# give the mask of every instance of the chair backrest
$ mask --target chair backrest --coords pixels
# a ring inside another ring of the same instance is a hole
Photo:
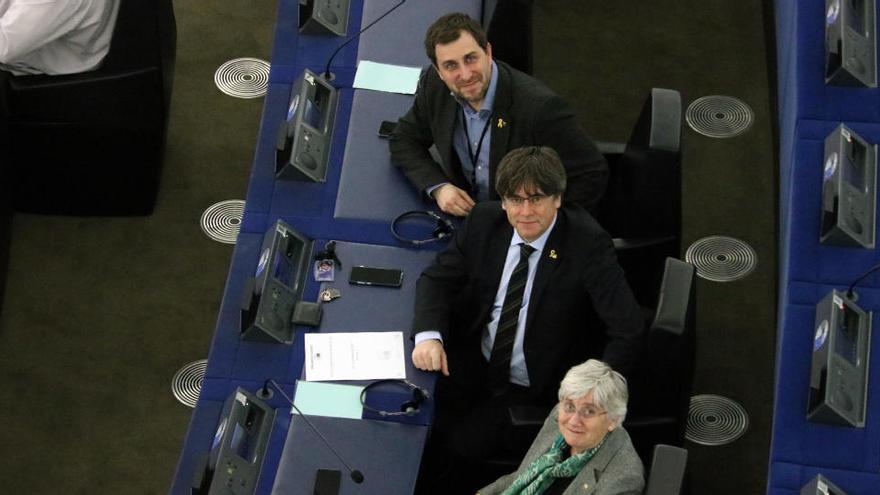
[[[646,453],[647,448],[657,443],[683,445],[694,371],[695,338],[695,269],[691,264],[672,258],[667,258],[655,315],[646,335],[646,344],[636,372],[629,380],[629,411],[626,424],[641,455]]]
[[[655,307],[664,261],[668,257],[679,257],[681,246],[681,164],[680,144],[681,122],[681,97],[677,91],[654,87],[646,100],[628,141],[625,145],[599,144],[609,162],[609,180],[607,189],[599,204],[597,219],[615,240],[619,261],[640,304],[650,308]]]
[[[663,444],[659,444],[654,447],[651,465],[646,483],[645,495],[680,495],[683,489],[688,453],[686,449]]]
[[[645,102],[622,154],[610,160],[610,171],[608,187],[599,205],[598,220],[613,237],[624,238],[655,237],[672,235],[680,238],[681,224],[681,176],[680,153],[681,113],[681,97],[678,91],[653,87]]]
[[[533,62],[533,0],[483,0],[483,26],[487,32],[487,37],[492,46],[493,56],[507,63],[511,66],[528,74],[532,74]]]

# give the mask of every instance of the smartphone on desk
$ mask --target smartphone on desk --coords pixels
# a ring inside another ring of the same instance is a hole
[[[368,267],[364,266],[352,266],[349,282],[350,284],[375,286],[394,287],[401,287],[402,283],[403,273],[401,269]]]
[[[378,133],[378,137],[387,139],[391,134],[394,130],[396,128],[397,122],[387,121],[382,121],[379,128]]]

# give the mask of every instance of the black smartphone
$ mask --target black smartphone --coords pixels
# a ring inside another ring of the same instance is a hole
[[[351,270],[349,283],[359,285],[367,285],[393,287],[400,287],[402,284],[403,273],[401,269],[380,268],[361,266],[354,266]]]
[[[338,470],[318,469],[317,472],[313,491],[314,495],[338,495],[340,486],[341,476],[341,472]]]
[[[379,128],[378,133],[379,138],[388,138],[395,128],[397,124],[396,122],[388,121],[382,121]]]

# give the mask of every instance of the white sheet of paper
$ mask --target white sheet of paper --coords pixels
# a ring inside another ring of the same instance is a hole
[[[406,375],[404,356],[403,332],[358,332],[356,333],[305,333],[305,380],[310,381],[349,380],[366,380],[392,378],[404,379]]]
[[[420,68],[386,64],[363,60],[358,65],[353,84],[354,88],[364,89],[403,94],[415,94],[421,70]]]

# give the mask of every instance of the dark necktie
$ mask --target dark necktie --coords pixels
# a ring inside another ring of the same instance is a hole
[[[520,258],[518,263],[511,274],[504,299],[489,363],[488,380],[489,389],[495,395],[499,395],[505,392],[509,384],[511,358],[518,320],[528,276],[528,256],[536,249],[523,243],[520,247]]]

